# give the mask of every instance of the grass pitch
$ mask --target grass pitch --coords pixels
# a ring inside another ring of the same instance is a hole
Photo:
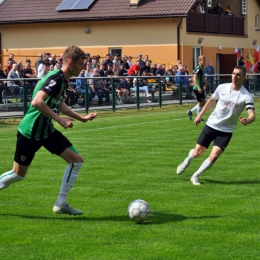
[[[0,259],[11,260],[84,260],[88,259],[99,260],[128,260],[135,259],[146,260],[182,259],[187,260],[216,259],[260,259],[259,252],[260,235],[259,204],[260,181],[259,150],[259,120],[248,126],[238,125],[229,146],[212,168],[200,176],[201,186],[193,186],[189,180],[191,176],[208,156],[209,150],[202,157],[195,160],[182,176],[176,175],[176,168],[194,146],[204,125],[202,122],[197,128],[188,118],[186,112],[189,107],[167,107],[134,111],[101,112],[95,120],[85,124],[75,121],[73,129],[64,130],[57,126],[72,142],[77,149],[86,159],[68,199],[73,206],[84,211],[84,215],[80,217],[53,215],[52,208],[57,197],[66,163],[56,156],[51,155],[44,149],[40,149],[33,162],[24,181],[17,183],[6,189],[0,191]],[[0,150],[1,156],[0,173],[11,169],[16,140],[17,122],[8,122],[0,125]],[[151,208],[151,215],[144,224],[136,224],[127,217],[126,213],[129,203],[135,199],[142,199],[148,202]],[[260,102],[256,101],[256,116],[260,106]]]

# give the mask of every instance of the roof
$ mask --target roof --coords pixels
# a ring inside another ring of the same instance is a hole
[[[26,23],[49,22],[74,21],[91,20],[123,19],[157,18],[163,17],[186,16],[196,0],[140,0],[138,6],[130,6],[130,0],[95,0],[88,10],[62,11],[57,11],[56,8],[61,4],[63,0],[6,0],[0,5],[0,24],[13,23]]]

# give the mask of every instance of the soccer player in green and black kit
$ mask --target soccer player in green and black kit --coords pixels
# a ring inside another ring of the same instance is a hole
[[[84,212],[75,209],[67,203],[67,196],[78,176],[78,172],[82,166],[83,162],[83,157],[77,151],[66,137],[60,132],[53,127],[52,120],[54,120],[58,123],[65,129],[73,127],[73,118],[82,122],[86,122],[95,118],[97,114],[93,113],[83,116],[70,109],[64,102],[64,92],[67,81],[70,77],[78,75],[82,69],[85,57],[85,53],[79,48],[75,46],[70,46],[65,50],[63,58],[64,63],[62,69],[53,71],[40,80],[35,88],[30,108],[21,122],[18,128],[16,148],[14,159],[13,169],[5,173],[0,176],[0,189],[4,189],[14,183],[23,180],[32,161],[37,151],[43,146],[50,152],[59,156],[67,162],[68,164],[64,173],[60,190],[57,200],[53,208],[53,212],[59,214],[80,215]],[[69,118],[62,117],[56,112],[59,112],[69,117]]]
[[[194,111],[197,111],[197,115],[199,114],[206,102],[206,99],[203,87],[204,87],[204,75],[205,77],[204,71],[204,67],[206,63],[206,59],[204,55],[203,57],[202,55],[198,57],[198,65],[195,70],[193,78],[194,86],[193,85],[193,90],[196,96],[198,103],[196,106],[187,112],[188,115],[190,120],[192,120],[192,116]]]

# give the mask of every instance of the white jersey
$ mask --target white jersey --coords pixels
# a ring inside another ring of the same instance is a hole
[[[208,119],[207,125],[212,128],[224,132],[232,133],[236,126],[238,119],[244,108],[249,109],[254,109],[254,104],[253,99],[251,95],[243,85],[238,91],[236,91],[231,89],[231,83],[225,83],[227,84],[222,84],[218,86],[215,92],[212,96],[215,100],[218,100],[216,107]]]

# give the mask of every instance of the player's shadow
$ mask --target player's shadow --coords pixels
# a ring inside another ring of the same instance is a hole
[[[0,216],[10,216],[23,218],[28,219],[54,220],[61,221],[102,221],[100,222],[109,221],[113,221],[117,222],[124,221],[129,221],[129,217],[127,215],[115,216],[92,217],[80,216],[66,216],[68,215],[60,216],[61,215],[53,216],[33,216],[17,214],[11,214],[5,213],[7,214],[0,213]],[[141,223],[142,225],[161,224],[169,222],[175,222],[184,221],[188,219],[207,219],[218,218],[221,216],[209,216],[187,217],[183,215],[177,214],[168,213],[156,212],[151,212],[150,216],[145,222]]]
[[[218,184],[235,185],[246,185],[250,184],[248,185],[255,184],[260,184],[260,180],[250,180],[234,181],[220,181],[209,179],[204,179],[204,180],[200,182],[203,183],[209,183]]]

